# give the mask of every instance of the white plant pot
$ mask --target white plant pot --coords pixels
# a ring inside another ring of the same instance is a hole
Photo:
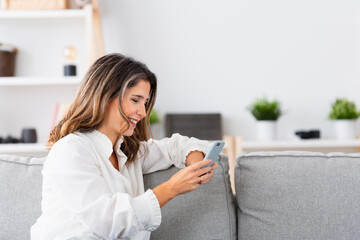
[[[276,138],[276,121],[268,121],[262,120],[264,121],[257,121],[257,139],[260,141],[268,141],[275,140]]]
[[[334,123],[336,139],[341,140],[346,140],[355,139],[356,137],[356,120],[335,120]]]

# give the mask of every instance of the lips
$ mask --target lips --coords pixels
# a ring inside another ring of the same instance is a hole
[[[130,124],[134,126],[135,127],[138,121],[138,120],[133,119],[129,118],[129,120]]]

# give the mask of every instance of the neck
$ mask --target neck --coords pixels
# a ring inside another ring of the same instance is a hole
[[[116,133],[112,131],[109,131],[105,129],[100,127],[99,129],[96,129],[100,132],[108,137],[112,143],[113,147],[114,147],[117,140],[120,136]]]

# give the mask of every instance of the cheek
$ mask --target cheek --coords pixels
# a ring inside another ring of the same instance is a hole
[[[121,115],[119,109],[118,104],[113,104],[111,108],[110,120],[114,126],[118,125],[120,123],[118,122],[123,123],[125,121]]]
[[[120,104],[122,112],[127,116],[128,115],[130,111],[130,106],[129,108],[130,104],[127,102],[129,101],[125,101],[121,102],[121,106]]]
[[[135,106],[132,106],[134,105],[130,103],[128,104],[125,103],[127,102],[121,104],[121,106],[122,112],[128,117],[129,117],[136,113],[137,110]]]

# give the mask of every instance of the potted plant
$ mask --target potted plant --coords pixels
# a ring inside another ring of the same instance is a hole
[[[264,97],[263,98],[259,98],[255,100],[252,104],[250,104],[247,108],[257,121],[257,140],[268,141],[276,139],[276,122],[282,114],[281,105],[279,101],[275,100],[271,101]]]
[[[160,121],[160,118],[158,112],[153,108],[150,114],[149,118],[149,122],[151,126],[151,131],[149,128],[149,136],[155,138],[153,139],[158,139],[160,134],[160,130],[161,130],[159,125]]]
[[[360,112],[358,111],[354,102],[350,101],[346,98],[337,98],[331,106],[331,110],[329,114],[329,119],[334,120],[335,134],[337,139],[342,140],[354,139],[356,136],[356,119],[360,116]]]
[[[149,121],[151,125],[154,124],[159,123],[160,121],[157,111],[154,109],[152,109],[152,110],[149,117]]]

